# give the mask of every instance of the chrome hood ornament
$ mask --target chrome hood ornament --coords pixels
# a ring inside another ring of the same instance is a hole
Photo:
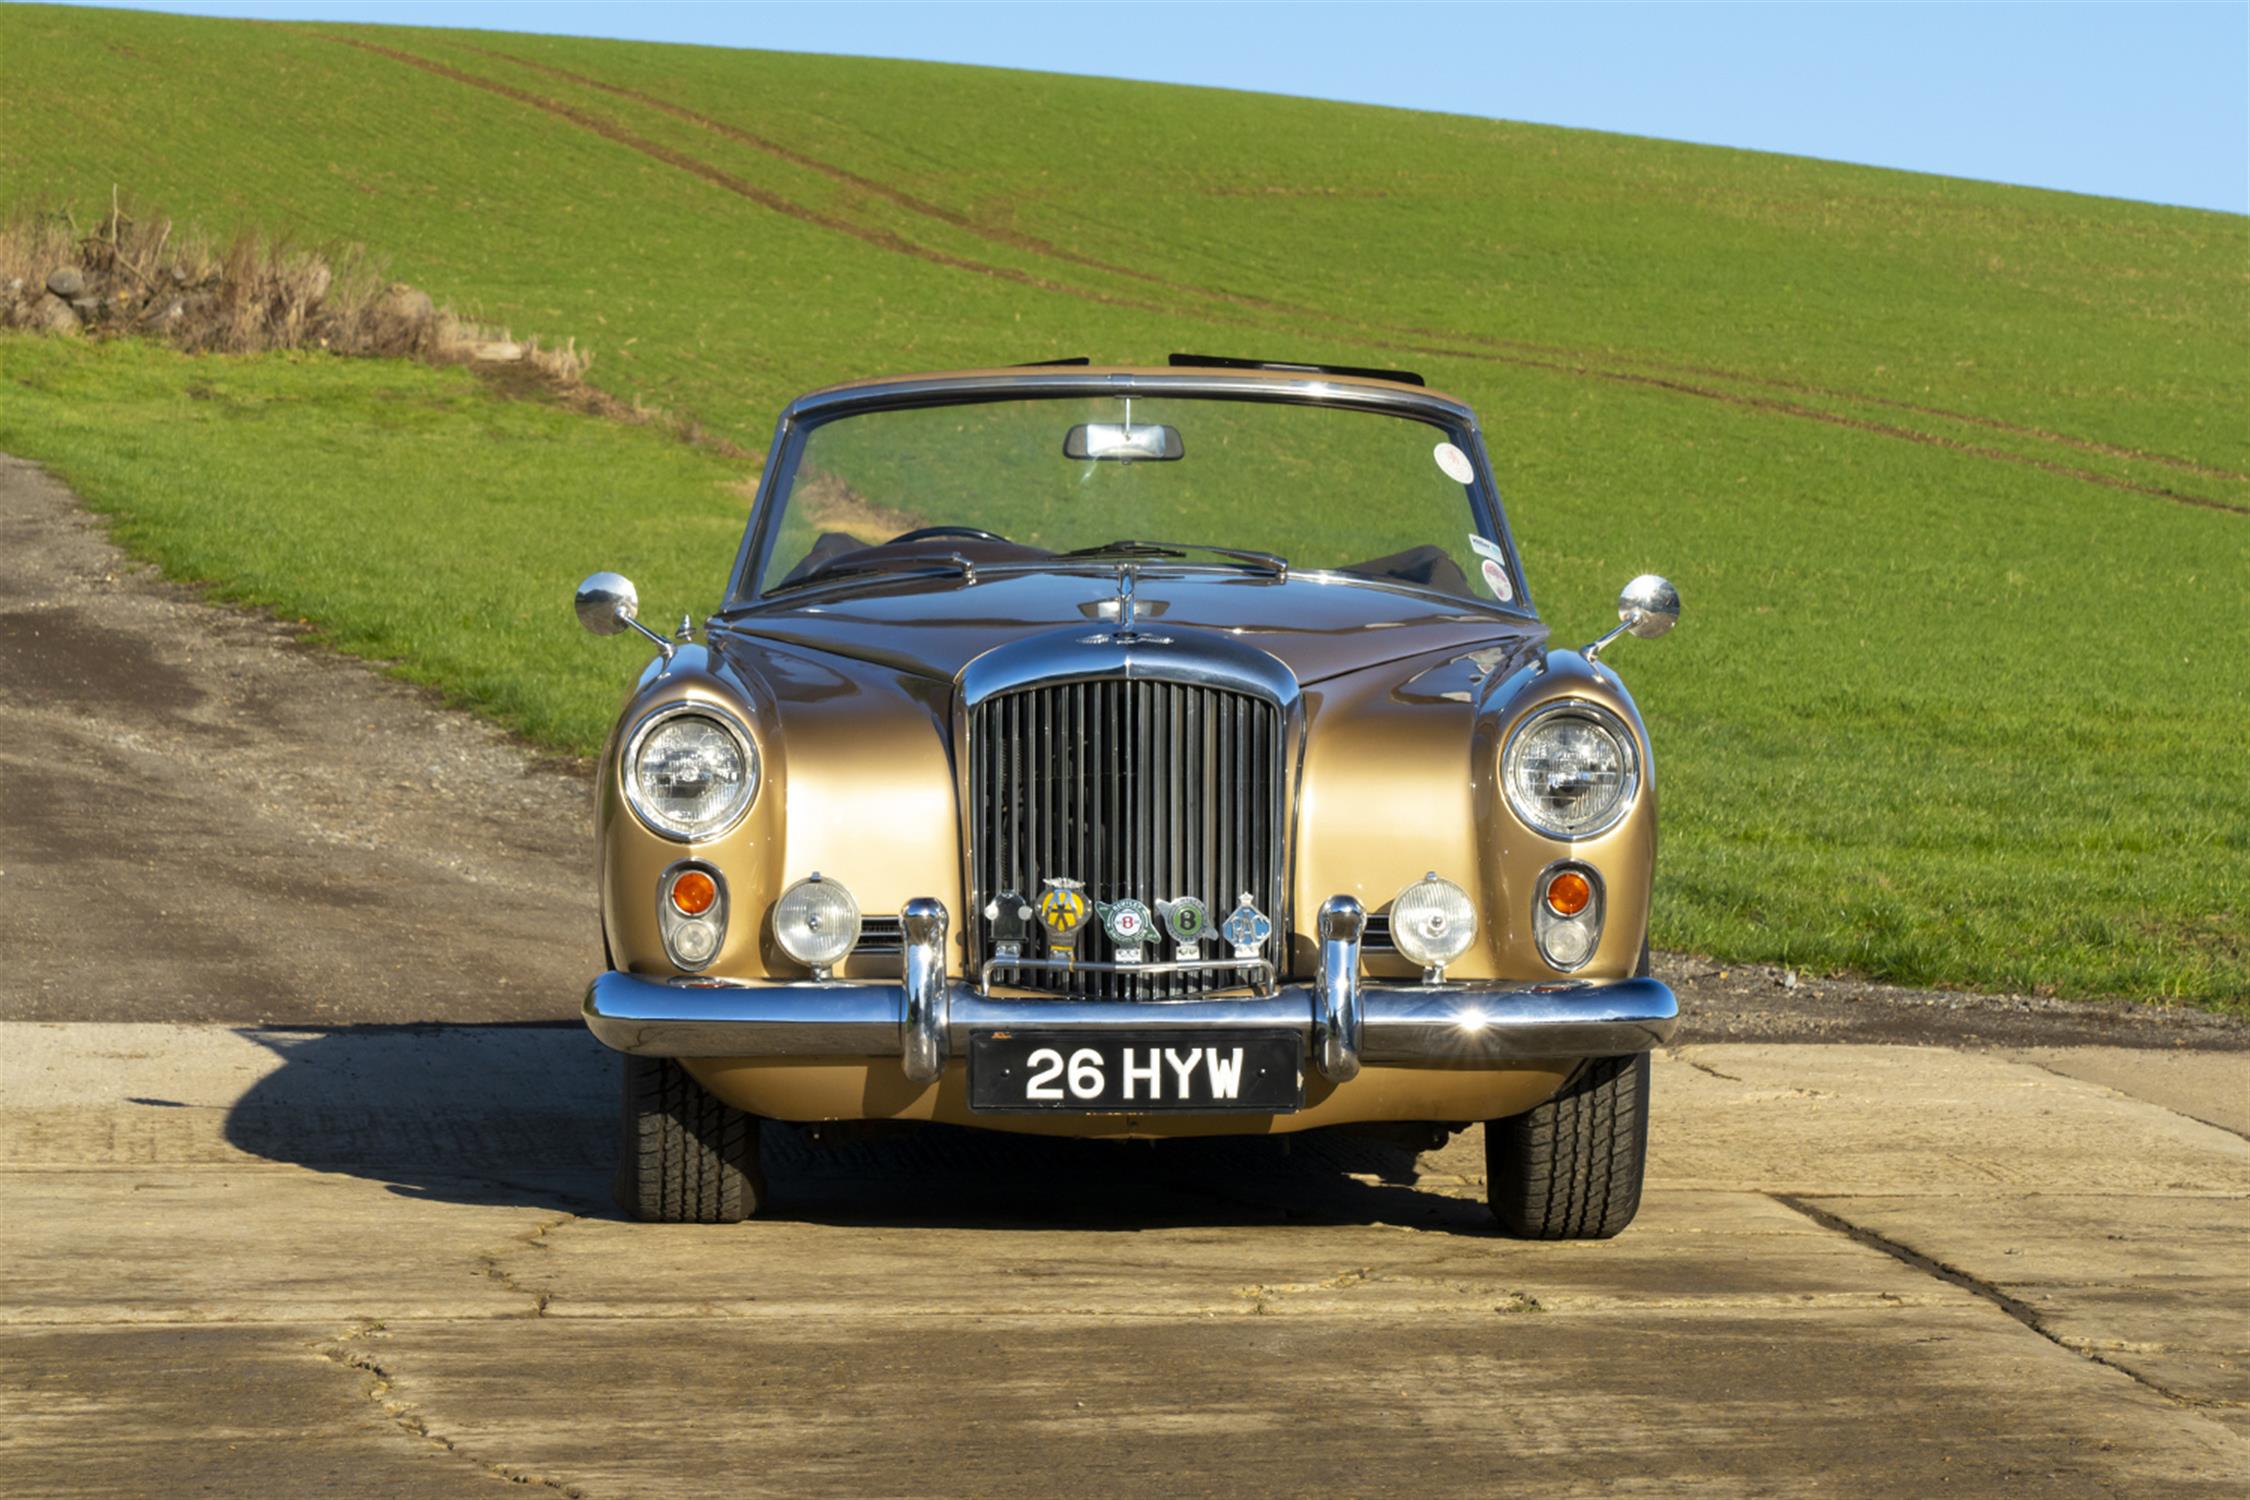
[[[1100,615],[1114,619],[1115,628],[1082,638],[1081,645],[1172,645],[1172,637],[1144,632],[1138,627],[1137,568],[1130,562],[1119,566],[1115,598],[1101,602],[1098,608]]]

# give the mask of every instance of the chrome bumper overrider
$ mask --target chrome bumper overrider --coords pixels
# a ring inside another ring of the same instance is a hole
[[[934,899],[910,902],[902,915],[905,940],[901,982],[662,980],[612,970],[595,978],[584,1003],[585,1022],[601,1042],[621,1052],[659,1056],[754,1058],[898,1058],[910,1079],[925,1083],[940,1076],[948,1059],[966,1056],[969,1033],[986,1029],[1184,1031],[1272,1027],[1298,1031],[1321,1074],[1337,1083],[1352,1078],[1363,1063],[1492,1063],[1617,1055],[1650,1050],[1671,1038],[1677,1005],[1667,986],[1646,977],[1613,981],[1372,983],[1359,974],[1359,904],[1339,897],[1320,913],[1321,973],[1312,985],[1281,985],[1274,993],[1165,1001],[1088,1000],[980,995],[975,982],[945,976],[946,912]]]

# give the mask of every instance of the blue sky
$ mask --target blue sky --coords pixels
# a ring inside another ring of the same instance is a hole
[[[2166,203],[2250,213],[2250,4],[2126,5],[1110,5],[531,3],[527,0],[306,0],[162,1],[137,8],[272,18],[339,19],[624,37],[782,50],[915,58],[1219,86],[1421,108],[1746,147]]]

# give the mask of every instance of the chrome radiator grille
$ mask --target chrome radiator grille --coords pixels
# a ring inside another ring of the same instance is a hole
[[[1246,891],[1276,926],[1264,956],[1282,963],[1288,927],[1280,903],[1285,868],[1284,725],[1282,709],[1264,699],[1225,689],[1169,682],[1101,680],[1022,689],[997,695],[974,708],[968,725],[973,902],[968,925],[972,965],[981,965],[991,946],[982,907],[997,894],[1013,890],[1035,903],[1050,878],[1077,879],[1093,901],[1200,899],[1210,908],[1214,928]],[[1230,988],[1245,982],[1239,970],[1144,974],[1028,969],[995,973],[995,982],[1078,997],[1160,999]],[[1109,963],[1115,954],[1096,914],[1078,940],[1077,959]],[[1161,931],[1143,952],[1151,960],[1182,956]],[[1232,955],[1215,930],[1200,951],[1209,960]],[[1043,935],[1036,935],[1025,956],[1044,956]]]

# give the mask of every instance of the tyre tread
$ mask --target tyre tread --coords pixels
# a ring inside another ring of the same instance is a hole
[[[628,1056],[621,1057],[620,1145],[614,1189],[619,1207],[645,1221],[684,1223],[735,1223],[756,1214],[766,1194],[759,1163],[759,1120],[711,1095],[675,1059]]]
[[[1488,1200],[1503,1229],[1518,1237],[1556,1240],[1612,1237],[1629,1225],[1637,1213],[1645,1171],[1650,1063],[1646,1054],[1591,1060],[1553,1099],[1523,1114],[1486,1124]]]

